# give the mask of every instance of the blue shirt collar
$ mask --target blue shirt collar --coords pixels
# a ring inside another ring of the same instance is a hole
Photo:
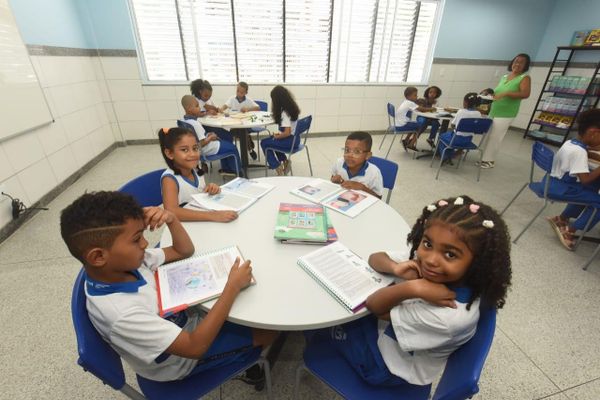
[[[107,283],[98,281],[92,279],[85,273],[85,282],[88,294],[92,296],[99,296],[117,293],[137,293],[139,288],[147,283],[138,270],[135,270],[131,273],[136,277],[136,281],[130,282]]]
[[[571,138],[571,143],[572,143],[580,147],[581,147],[586,150],[588,149],[588,146],[582,142],[578,139],[577,138],[573,138],[572,140]]]
[[[241,100],[236,95],[236,101],[237,99],[238,103],[242,103],[246,100],[246,96],[242,97]]]
[[[193,115],[185,114],[183,118],[185,120],[197,120],[198,117],[197,117]]]
[[[365,176],[366,171],[369,165],[369,161],[365,161],[359,170],[355,175],[352,175],[345,161],[343,164],[343,167],[346,171],[348,175],[349,179],[351,179],[358,176]]]
[[[182,175],[180,175],[183,180],[191,185],[195,188],[198,188],[199,178],[195,170],[192,170],[193,176],[194,177],[193,181],[190,180],[186,177]]]

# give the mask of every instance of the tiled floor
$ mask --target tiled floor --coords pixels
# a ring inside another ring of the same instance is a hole
[[[69,256],[59,236],[58,223],[60,211],[83,192],[102,189],[115,189],[131,178],[164,165],[157,146],[132,146],[117,149],[52,202],[49,211],[38,214],[0,246],[0,298],[2,345],[0,356],[0,399],[101,399],[122,397],[76,365],[76,346],[70,316],[70,293],[79,264]],[[499,314],[495,340],[480,382],[480,399],[600,399],[600,259],[594,262],[586,273],[579,266],[593,250],[593,245],[584,242],[576,254],[562,248],[544,220],[540,218],[513,248],[513,285],[506,306]],[[429,160],[414,160],[396,144],[389,157],[400,164],[400,169],[391,204],[411,224],[424,205],[443,196],[466,194],[501,209],[527,177],[531,144],[513,132],[507,136],[495,169],[483,171],[481,182],[477,183],[473,159],[458,170],[444,168],[438,181],[434,180],[434,170],[429,168]],[[301,357],[303,338],[298,334],[291,334],[273,371],[274,394],[276,399],[291,398],[295,368]],[[315,176],[328,177],[330,165],[340,154],[343,137],[309,139],[309,143]],[[507,222],[514,236],[540,203],[528,193],[506,213]],[[336,395],[315,379],[305,374],[301,385],[300,398],[331,398]],[[239,381],[224,386],[224,398],[263,398],[263,393],[255,393]],[[301,153],[294,157],[295,175],[309,174],[305,155]],[[375,155],[382,154],[377,149],[381,139],[379,135],[375,140]],[[559,211],[559,206],[553,206],[544,215]],[[151,242],[157,242],[159,232],[149,237]],[[214,392],[209,398],[218,398]]]

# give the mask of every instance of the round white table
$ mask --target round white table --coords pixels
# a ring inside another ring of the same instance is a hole
[[[243,290],[235,301],[228,318],[232,322],[251,327],[287,331],[296,331],[328,327],[358,319],[368,312],[365,308],[352,315],[306,273],[296,262],[299,257],[315,250],[316,245],[283,244],[273,238],[276,219],[280,202],[303,203],[308,201],[288,193],[293,189],[313,179],[302,177],[269,177],[256,180],[276,185],[274,189],[240,214],[239,218],[231,223],[189,222],[183,223],[199,253],[236,244],[245,258],[251,260],[256,284]],[[366,261],[370,254],[379,251],[406,248],[406,238],[410,228],[401,216],[383,201],[379,201],[355,218],[350,218],[329,209],[328,214],[338,235],[338,240]],[[169,231],[165,229],[161,239],[161,246],[168,246],[172,243]],[[201,309],[209,310],[217,300],[200,305]]]

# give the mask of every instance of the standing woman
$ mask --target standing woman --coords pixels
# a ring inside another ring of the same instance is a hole
[[[495,159],[503,139],[513,120],[517,116],[520,106],[521,100],[529,97],[531,86],[531,78],[525,73],[529,70],[530,62],[530,57],[526,54],[522,53],[515,56],[509,65],[508,69],[510,73],[503,76],[498,85],[494,90],[494,100],[491,106],[489,117],[494,119],[491,130],[487,135],[487,141],[482,159],[481,168],[493,168],[495,165]]]

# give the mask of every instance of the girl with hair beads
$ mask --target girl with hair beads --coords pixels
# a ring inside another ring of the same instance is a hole
[[[456,136],[452,144],[459,146],[464,146],[472,142],[473,137],[473,133],[447,131],[441,134],[437,152],[440,156],[444,153],[444,160],[450,160],[461,155],[462,151],[454,153],[454,150],[449,149],[443,152],[447,146],[443,142],[450,143],[453,137]],[[480,105],[480,100],[478,94],[474,92],[469,92],[464,96],[463,103],[463,109],[459,109],[451,123],[453,128],[457,127],[461,119],[466,118],[481,118],[482,116],[481,112],[476,109]]]
[[[233,211],[197,211],[182,207],[192,200],[192,194],[204,192],[214,195],[220,192],[220,187],[213,183],[206,184],[202,170],[197,168],[200,157],[200,144],[197,136],[191,131],[180,128],[162,128],[158,133],[162,155],[168,167],[161,176],[161,188],[164,208],[172,212],[182,221],[201,221],[230,222],[237,218],[237,213]]]
[[[481,308],[503,308],[511,277],[510,242],[506,225],[495,210],[466,196],[440,200],[424,208],[408,236],[410,254],[388,253],[383,252],[370,255],[369,263],[375,270],[397,276],[400,282],[375,292],[367,300],[367,307],[374,315],[331,329],[328,339],[363,379],[371,384],[389,386],[406,384],[427,385],[438,377],[451,353],[469,340],[475,333]]]

